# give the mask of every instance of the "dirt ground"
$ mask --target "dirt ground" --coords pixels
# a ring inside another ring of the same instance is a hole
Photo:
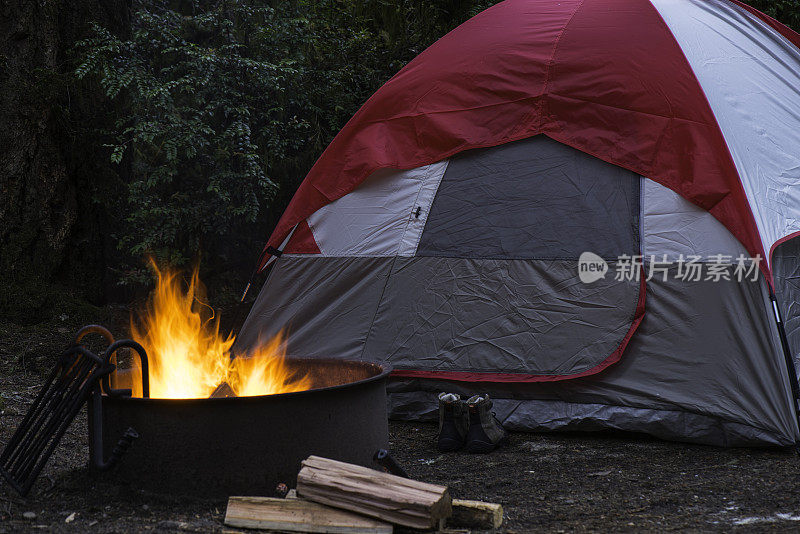
[[[506,512],[503,532],[716,531],[754,532],[800,530],[800,459],[794,451],[769,449],[724,449],[658,441],[639,436],[614,434],[514,434],[508,447],[487,455],[441,454],[433,447],[436,429],[433,425],[391,422],[391,450],[412,477],[449,486],[454,497],[501,502]],[[21,499],[5,484],[0,482],[0,534],[15,532],[222,532],[225,502],[146,493],[93,478],[85,468],[88,460],[85,413],[81,413],[65,436],[30,495]],[[85,317],[61,317],[51,323],[24,327],[0,323],[0,447],[5,445],[39,387],[43,373]],[[92,312],[108,324],[124,325],[126,310],[103,309]]]

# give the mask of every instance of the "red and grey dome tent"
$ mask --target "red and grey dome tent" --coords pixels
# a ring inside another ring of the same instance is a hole
[[[794,359],[800,351],[800,238],[800,171],[800,36],[766,15],[734,0],[506,0],[459,26],[413,60],[369,99],[327,148],[303,182],[269,240],[261,266],[271,272],[238,338],[240,352],[288,326],[290,355],[375,360],[394,365],[389,402],[393,417],[432,418],[439,390],[493,394],[497,413],[508,428],[530,430],[611,428],[644,432],[665,438],[722,445],[793,444],[799,440]],[[580,277],[582,254],[606,275],[587,282]]]

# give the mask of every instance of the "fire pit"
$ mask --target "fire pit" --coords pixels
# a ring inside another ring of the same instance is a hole
[[[131,427],[139,436],[108,475],[146,490],[216,497],[243,494],[272,495],[277,484],[283,482],[293,487],[302,460],[311,454],[368,466],[377,450],[387,446],[388,438],[385,385],[390,370],[372,363],[337,360],[307,359],[285,359],[289,372],[307,376],[311,390],[258,396],[193,399],[160,399],[110,395],[105,393],[94,398],[89,409],[90,452],[93,466],[112,456],[118,439]],[[127,371],[118,371],[117,384],[128,382]]]
[[[145,307],[131,319],[131,340],[115,343],[132,349],[130,366],[121,365],[92,397],[89,420],[91,465],[141,489],[220,497],[236,494],[272,495],[278,483],[294,484],[301,461],[312,454],[369,466],[376,451],[388,445],[385,383],[389,370],[371,363],[335,360],[285,358],[288,340],[284,331],[252,347],[241,347],[241,354],[232,351],[236,336],[220,332],[219,317],[205,300],[205,292],[196,267],[186,285],[180,271],[159,268],[152,262],[157,281]],[[110,344],[111,334],[100,329]],[[118,356],[110,355],[115,364]]]

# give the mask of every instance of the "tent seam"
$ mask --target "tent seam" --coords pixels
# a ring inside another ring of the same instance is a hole
[[[396,254],[392,259],[392,260],[388,270],[386,278],[379,298],[366,336],[363,343],[361,353],[359,356],[359,360],[364,360],[364,354],[370,339],[377,316],[387,288],[398,257]]]
[[[584,4],[586,0],[580,0],[559,32],[554,41],[550,56],[545,69],[542,97],[539,102],[539,129],[541,130],[544,120],[546,109],[546,99],[549,93],[549,86],[551,79],[551,72],[555,65],[555,57],[557,53],[560,42],[568,27],[578,12]],[[530,113],[524,120],[524,122],[529,122]],[[549,122],[549,114],[548,121]]]

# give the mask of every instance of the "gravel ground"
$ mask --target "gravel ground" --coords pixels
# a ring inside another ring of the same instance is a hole
[[[390,427],[392,452],[412,477],[449,486],[454,497],[502,502],[506,512],[503,532],[716,531],[758,532],[800,530],[800,459],[793,451],[769,449],[725,449],[664,442],[633,435],[609,434],[514,434],[508,447],[487,455],[441,454],[434,448],[435,425],[393,422]],[[88,460],[85,413],[81,413],[62,441],[30,495],[24,500],[0,483],[0,534],[14,532],[222,532],[225,501],[205,501],[174,495],[158,495],[95,479],[85,469]],[[41,384],[41,375],[79,323],[77,318],[63,318],[54,323],[24,327],[0,323],[0,447],[6,443]],[[125,324],[122,310],[101,310],[107,322]]]

